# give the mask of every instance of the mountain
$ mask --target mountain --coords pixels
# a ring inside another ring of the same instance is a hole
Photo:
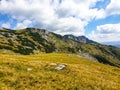
[[[71,35],[69,38],[69,35],[62,36],[58,34],[53,33],[43,29],[32,28],[28,28],[21,30],[11,30],[3,28],[1,28],[0,31],[0,53],[4,53],[11,52],[28,55],[30,54],[41,53],[41,52],[44,53],[72,53],[77,54],[80,56],[84,56],[85,58],[89,58],[89,56],[94,58],[101,63],[108,64],[114,66],[120,67],[120,49],[116,47],[104,45],[100,44],[88,39],[87,38],[83,36],[77,37]],[[75,38],[70,38],[73,37]]]
[[[120,48],[120,45],[114,45],[119,48]]]
[[[112,44],[112,46],[114,46],[118,48],[120,48],[120,44]],[[110,43],[110,45],[111,45],[111,44]]]
[[[94,41],[90,40],[84,36],[79,36],[77,37],[73,35],[64,35],[63,38],[65,39],[69,39],[80,42],[89,43],[97,43]]]
[[[110,45],[120,48],[120,41],[115,41],[111,42],[103,42],[103,44]]]

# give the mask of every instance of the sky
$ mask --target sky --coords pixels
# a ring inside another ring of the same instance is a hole
[[[0,0],[0,27],[2,27],[12,29],[14,30],[19,29],[23,29],[28,27],[32,27],[44,29],[49,30],[49,31],[63,35],[68,34],[72,34],[78,36],[84,35],[88,37],[88,38],[98,42],[120,42],[120,0]]]

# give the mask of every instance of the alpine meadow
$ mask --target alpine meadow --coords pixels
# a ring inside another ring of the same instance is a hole
[[[0,0],[0,90],[120,90],[120,0]]]

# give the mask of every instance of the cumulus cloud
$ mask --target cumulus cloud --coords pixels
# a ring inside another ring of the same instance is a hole
[[[120,0],[111,0],[110,4],[107,6],[106,10],[106,14],[109,15],[119,14],[120,16]]]
[[[26,28],[33,22],[29,20],[24,20],[23,22],[19,23],[17,23],[16,27],[13,28],[15,29],[21,29]]]
[[[0,26],[6,28],[10,28],[10,23],[4,23]]]
[[[61,3],[60,0],[18,0],[20,1],[14,0],[1,0],[0,3],[0,12],[7,14],[10,14],[12,17],[13,18],[17,20],[17,25],[13,28],[15,29],[27,27],[28,24],[25,25],[24,20],[30,20],[34,27],[35,26],[40,28],[44,28],[61,34],[67,34],[71,33],[77,35],[83,35],[85,30],[84,28],[91,20],[97,16],[97,17],[101,17],[100,14],[96,14],[99,13],[101,13],[102,10],[98,10],[97,8],[93,8],[98,1],[101,1],[99,0],[61,0]]]
[[[92,31],[92,33],[88,35],[88,37],[96,41],[103,42],[117,41],[120,41],[120,23],[116,24],[108,24],[97,26],[97,31]]]
[[[57,10],[58,15],[59,17],[63,17],[64,15],[64,17],[73,16],[79,17],[81,19],[87,20],[88,21],[94,17],[94,14],[92,14],[97,12],[97,9],[93,9],[92,6],[93,8],[96,3],[97,2],[100,0],[64,0],[59,6]]]
[[[106,7],[105,9],[101,9],[97,12],[95,13],[96,15],[95,14],[97,20],[98,19],[102,19],[112,15],[120,15],[120,0],[110,0],[110,2]]]
[[[113,33],[120,33],[120,23],[116,24],[107,24],[99,26],[97,26],[97,31],[100,33],[106,34]]]

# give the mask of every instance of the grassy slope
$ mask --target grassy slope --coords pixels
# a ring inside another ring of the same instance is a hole
[[[48,54],[28,55],[24,55],[0,54],[0,90],[120,90],[120,68],[110,66],[88,61],[75,55],[69,54],[56,54],[52,53],[54,54]],[[67,66],[67,68],[63,70],[59,71],[55,70],[54,68],[58,66],[60,64],[66,64]],[[49,65],[52,63],[57,63],[57,66],[55,66]],[[28,68],[32,68],[32,70],[31,71],[27,71]]]
[[[18,30],[14,30],[0,29],[0,52],[2,51],[8,53],[7,51],[9,50],[18,53],[25,54],[25,55],[42,52],[51,53],[56,52],[61,53],[80,53],[80,52],[84,53],[88,53],[94,57],[100,62],[106,64],[108,64],[114,66],[120,67],[120,49],[115,47],[103,45],[95,43],[89,43],[91,44],[85,43],[77,42],[73,40],[67,39],[65,39],[60,35],[50,32],[46,30],[33,28],[26,28],[28,29]],[[3,50],[6,49],[5,51]]]

